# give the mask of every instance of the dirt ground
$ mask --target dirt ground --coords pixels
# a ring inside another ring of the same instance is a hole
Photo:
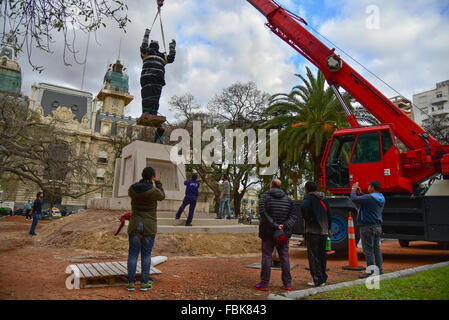
[[[118,226],[117,219],[123,212],[99,212],[82,213],[55,221],[40,221],[37,229],[38,237],[30,237],[28,233],[31,222],[22,216],[0,218],[0,300],[27,299],[85,299],[89,300],[98,299],[185,299],[254,300],[265,299],[269,293],[284,293],[279,270],[273,270],[270,285],[270,292],[261,292],[253,289],[252,285],[258,281],[260,270],[246,267],[246,265],[260,261],[260,241],[256,235],[180,235],[157,234],[153,255],[167,255],[169,260],[157,266],[163,273],[154,276],[153,289],[146,292],[129,293],[122,287],[109,287],[73,290],[66,289],[65,283],[68,275],[64,272],[69,264],[111,261],[124,261],[127,257],[127,243],[126,236],[114,237],[113,233]],[[385,272],[449,260],[449,250],[439,250],[437,244],[424,242],[412,242],[410,248],[401,248],[396,241],[384,241],[382,245]],[[308,265],[306,250],[292,247],[290,251],[291,262],[299,265],[292,269],[293,285],[294,290],[307,288],[307,283],[311,280],[309,272],[304,269]],[[346,257],[331,257],[328,262],[329,272],[328,284],[357,279],[358,272],[341,270],[347,263]],[[364,257],[359,248],[359,264],[364,266]],[[85,215],[82,226],[76,221]]]

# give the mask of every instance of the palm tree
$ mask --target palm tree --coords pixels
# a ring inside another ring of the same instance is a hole
[[[300,165],[308,156],[313,164],[313,174],[314,180],[318,185],[321,173],[320,164],[324,151],[326,142],[331,136],[333,132],[336,128],[347,127],[346,115],[330,87],[326,87],[326,80],[322,72],[319,70],[315,78],[310,69],[306,66],[306,77],[296,74],[302,80],[303,84],[294,87],[289,94],[277,94],[272,96],[268,107],[264,115],[270,118],[264,125],[265,128],[279,128],[279,154],[283,154],[285,158],[280,160],[296,163]],[[345,92],[344,97],[345,101],[350,105],[351,96]]]

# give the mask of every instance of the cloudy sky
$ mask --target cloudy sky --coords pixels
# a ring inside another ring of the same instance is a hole
[[[245,0],[166,0],[163,9],[164,29],[168,43],[172,38],[177,40],[177,54],[175,62],[166,67],[166,84],[162,95],[160,112],[173,120],[173,115],[168,109],[167,103],[171,96],[192,93],[203,106],[224,88],[238,81],[255,81],[259,88],[270,94],[288,91],[299,82],[296,73],[304,73],[306,62],[304,58],[270,32],[264,25],[266,19]],[[410,100],[413,93],[433,89],[436,82],[449,79],[449,0],[277,0],[281,5],[302,16],[312,27],[384,80]],[[97,43],[91,38],[84,85],[83,89],[95,95],[100,91],[107,64],[118,57],[120,38],[122,42],[120,58],[127,65],[130,82],[130,93],[136,98],[125,110],[126,114],[137,118],[141,114],[139,81],[141,68],[141,62],[139,50],[145,28],[151,24],[156,12],[155,1],[133,0],[128,2],[131,21],[125,34],[111,23],[96,34]],[[27,61],[26,55],[19,56],[23,75],[22,92],[29,96],[32,82],[45,82],[80,89],[81,85],[83,66],[75,63],[71,57],[72,67],[63,65],[61,38],[56,36],[52,54],[42,53],[35,49],[32,58],[34,63],[46,67],[42,73],[33,72]],[[397,95],[337,49],[337,53],[388,97]],[[80,61],[84,58],[87,36],[79,33],[77,39]],[[151,38],[160,40],[160,28],[154,27]],[[334,46],[320,38],[329,48]]]

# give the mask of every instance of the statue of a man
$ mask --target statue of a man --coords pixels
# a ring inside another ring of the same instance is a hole
[[[148,45],[150,29],[146,29],[141,47],[140,48],[143,64],[140,81],[141,85],[142,108],[142,112],[157,115],[162,88],[165,84],[165,65],[174,61],[176,52],[175,50],[176,44],[175,40],[172,40],[169,45],[169,55],[159,52],[159,45],[157,41],[152,41]]]

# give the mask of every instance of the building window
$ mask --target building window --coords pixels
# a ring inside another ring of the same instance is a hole
[[[443,96],[442,92],[437,92],[436,94],[436,98],[442,98]]]
[[[109,123],[105,123],[102,125],[101,132],[104,135],[109,135],[111,132],[111,125]]]
[[[108,163],[108,156],[106,151],[100,151],[98,155],[98,163],[100,163],[104,164]]]

